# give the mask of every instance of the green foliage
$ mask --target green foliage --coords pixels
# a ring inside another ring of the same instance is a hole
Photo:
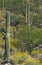
[[[29,62],[29,63],[24,64],[26,65],[42,65],[40,63],[36,63]]]
[[[14,32],[13,28],[15,28],[15,27],[19,29],[17,30],[16,28],[16,34],[15,32],[16,38],[15,38],[16,39],[12,38],[12,36],[10,36],[11,40],[10,38],[11,48],[11,54],[12,52],[11,56],[15,51],[13,50],[16,50],[16,52],[21,51],[31,51],[35,48],[33,47],[36,47],[37,44],[37,47],[40,43],[42,46],[42,0],[29,0],[30,1],[29,5],[30,3],[30,22],[32,22],[31,26],[30,24],[26,24],[25,21],[26,23],[26,0],[5,0],[5,9],[10,11],[11,13],[11,26],[10,24],[11,28],[10,33],[12,32],[13,37],[14,37]],[[22,56],[22,58],[20,53],[19,55],[17,54],[16,53],[16,57],[14,60],[14,55],[12,56],[12,60],[16,62],[16,63],[20,62],[21,65],[22,65],[22,61],[24,65],[26,64],[27,65],[42,65],[42,64],[41,64],[37,62],[38,63],[28,62],[32,60],[31,57],[29,61],[27,58],[27,63],[24,63],[24,61],[27,57]],[[2,22],[5,16],[3,14],[4,12],[4,10],[2,14],[1,12],[3,11],[1,9],[0,13],[1,13],[0,16],[0,23],[2,19]],[[0,0],[0,9],[4,8],[3,7],[3,0]],[[3,45],[5,42],[3,44],[3,39],[2,42],[0,40],[0,47],[1,45],[3,49]],[[15,26],[14,25],[15,22],[17,24],[18,21],[18,26],[17,27]],[[0,36],[1,39],[3,37],[1,33]],[[17,55],[19,56],[20,54],[20,57],[18,58],[17,59]],[[2,60],[0,57],[0,63]],[[33,54],[36,56],[36,55],[34,52]],[[5,25],[4,26],[2,25],[1,27],[4,27]],[[1,53],[0,56],[1,57]],[[30,26],[30,27],[29,28],[29,26]],[[42,55],[41,54],[41,56],[42,56]],[[34,60],[34,59],[33,58],[33,60]],[[28,1],[28,0],[27,0],[27,1]]]
[[[35,45],[39,44],[37,45],[42,44],[42,39],[41,41],[42,37],[42,29],[31,30],[29,33],[29,29],[28,26],[23,26],[23,24],[21,28],[18,32],[17,35],[17,39],[19,39],[22,45],[23,44],[22,46],[24,46],[23,49],[25,46],[24,47],[25,44],[27,49],[29,48],[27,48],[29,44],[29,47],[32,43],[32,47],[35,47]]]

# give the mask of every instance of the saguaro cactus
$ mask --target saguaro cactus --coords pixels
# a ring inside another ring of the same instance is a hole
[[[30,21],[30,1],[28,0],[26,0],[26,22],[30,29],[31,24]]]
[[[30,0],[26,0],[26,23],[27,23],[26,27],[27,25],[29,30],[28,31],[28,42],[30,45],[30,53],[32,49],[32,44],[30,43],[32,43],[30,35],[31,33],[31,28],[32,22],[30,20]]]
[[[3,10],[5,7],[5,0],[3,0]]]
[[[9,34],[10,30],[10,12],[8,10],[6,13],[6,35],[5,46],[5,50],[6,58],[5,58],[8,63],[10,60],[10,39],[8,38],[10,38]]]
[[[28,7],[27,0],[26,1],[26,25],[28,22]]]

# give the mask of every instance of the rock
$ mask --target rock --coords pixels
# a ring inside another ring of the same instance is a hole
[[[13,64],[7,63],[4,65],[11,65]]]

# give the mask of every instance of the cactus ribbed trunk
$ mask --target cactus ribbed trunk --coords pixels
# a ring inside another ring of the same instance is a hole
[[[26,0],[26,23],[29,24],[28,26],[30,27],[30,1],[28,0]]]
[[[28,6],[26,1],[26,24],[28,21],[28,11],[27,8],[28,10],[27,6]]]
[[[30,0],[26,0],[26,23],[27,23],[26,27],[27,25],[29,30],[28,31],[28,42],[30,46],[30,51],[29,49],[30,53],[32,49],[32,45],[31,42],[32,44],[30,35],[31,33],[31,26],[32,22],[30,20]]]
[[[30,1],[28,0],[28,22],[29,30],[31,25],[30,20]]]
[[[10,30],[10,12],[8,10],[6,13],[6,37],[5,44],[5,48],[6,60],[8,63],[10,60],[10,39],[8,38],[10,38],[9,34]]]
[[[31,34],[31,28],[32,22],[30,20],[30,0],[28,0],[28,21],[29,33],[28,32],[29,38],[28,37],[30,46],[29,48],[31,49],[29,50],[31,54],[32,48],[32,41],[30,36]]]
[[[3,10],[5,7],[5,0],[3,0]]]

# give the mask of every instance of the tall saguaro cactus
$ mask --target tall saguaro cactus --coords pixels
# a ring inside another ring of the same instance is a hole
[[[30,1],[28,0],[26,0],[26,23],[30,25]]]
[[[8,63],[10,60],[10,39],[8,38],[10,38],[9,34],[10,30],[10,12],[8,10],[6,13],[6,37],[5,44],[5,48],[6,60]]]
[[[27,25],[29,30],[28,31],[28,42],[30,45],[30,53],[32,49],[32,45],[31,42],[32,44],[30,35],[31,33],[31,26],[32,22],[30,20],[30,0],[26,0],[26,23],[27,23],[26,27]]]
[[[5,0],[3,0],[3,10],[5,7]]]
[[[30,25],[30,0],[28,0],[28,22]]]
[[[28,20],[28,8],[27,7],[28,5],[26,0],[26,23],[28,22],[27,18]]]

